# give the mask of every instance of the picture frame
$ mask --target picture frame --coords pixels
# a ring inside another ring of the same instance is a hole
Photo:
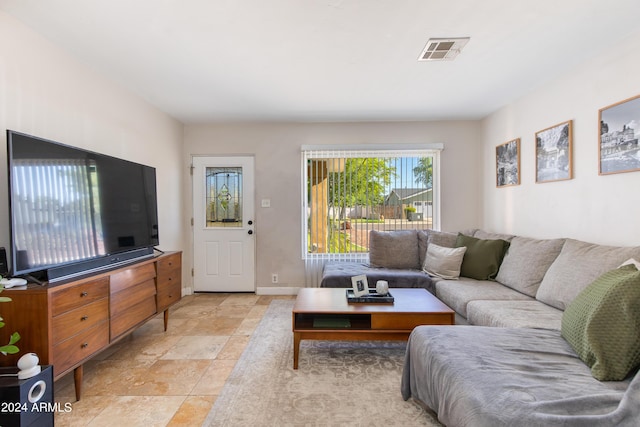
[[[503,187],[518,185],[520,184],[520,137],[496,146],[496,187],[500,188]]]
[[[636,171],[640,170],[640,148],[638,144],[640,137],[640,95],[633,97],[608,106],[599,110],[599,141],[598,145],[599,157],[599,175],[604,175]]]
[[[568,180],[573,179],[572,160],[572,119],[555,125],[535,133],[536,149],[536,183],[541,183]]]
[[[364,295],[369,294],[369,290],[368,283],[366,275],[359,275],[351,277],[351,279],[354,295],[355,297],[359,297]]]

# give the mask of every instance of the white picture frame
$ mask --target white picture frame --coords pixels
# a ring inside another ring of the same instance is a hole
[[[369,290],[368,283],[366,275],[351,276],[351,280],[354,294],[355,297],[358,297],[369,294]]]

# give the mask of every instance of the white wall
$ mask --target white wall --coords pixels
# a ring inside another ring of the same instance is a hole
[[[5,129],[10,129],[157,167],[159,202],[159,230],[162,250],[178,250],[183,248],[183,215],[181,193],[185,172],[181,167],[183,125],[112,82],[100,76],[9,15],[0,12],[0,141],[6,141]],[[0,246],[10,246],[6,156],[6,148],[0,147]]]
[[[640,172],[598,176],[598,109],[640,94],[640,30],[622,43],[612,46],[610,51],[590,60],[568,74],[532,91],[529,95],[489,116],[482,124],[483,156],[482,186],[483,196],[483,228],[498,232],[504,232],[537,237],[569,237],[597,243],[620,245],[640,245]],[[574,180],[535,184],[535,132],[568,120],[573,120],[573,162]],[[495,147],[514,138],[521,138],[521,186],[495,188]]]
[[[303,287],[305,278],[301,250],[301,145],[401,144],[444,143],[445,148],[441,155],[442,229],[451,230],[478,226],[480,205],[478,176],[481,166],[478,161],[480,154],[480,121],[445,121],[439,122],[317,123],[260,124],[256,123],[186,125],[185,130],[185,155],[183,168],[187,168],[193,155],[255,155],[256,196],[256,230],[257,260],[256,279],[258,287]],[[264,198],[271,198],[271,208],[260,208],[259,201]],[[279,273],[279,285],[271,285],[271,273]],[[191,188],[188,182],[183,190],[185,194],[190,194]],[[185,215],[191,215],[191,206],[185,205]],[[193,259],[190,253],[186,258]]]

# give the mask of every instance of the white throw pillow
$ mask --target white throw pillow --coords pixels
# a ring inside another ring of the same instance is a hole
[[[640,269],[640,262],[632,258],[631,258],[620,265],[618,268],[622,267],[626,265],[633,264],[639,271]]]
[[[432,243],[431,242],[428,246],[424,264],[423,266],[423,270],[430,275],[440,277],[444,279],[459,279],[461,266],[467,247],[451,248],[443,247]]]

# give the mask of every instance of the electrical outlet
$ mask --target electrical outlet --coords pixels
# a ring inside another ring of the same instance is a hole
[[[272,273],[272,283],[278,283],[279,277],[278,279],[278,274],[276,273]]]

